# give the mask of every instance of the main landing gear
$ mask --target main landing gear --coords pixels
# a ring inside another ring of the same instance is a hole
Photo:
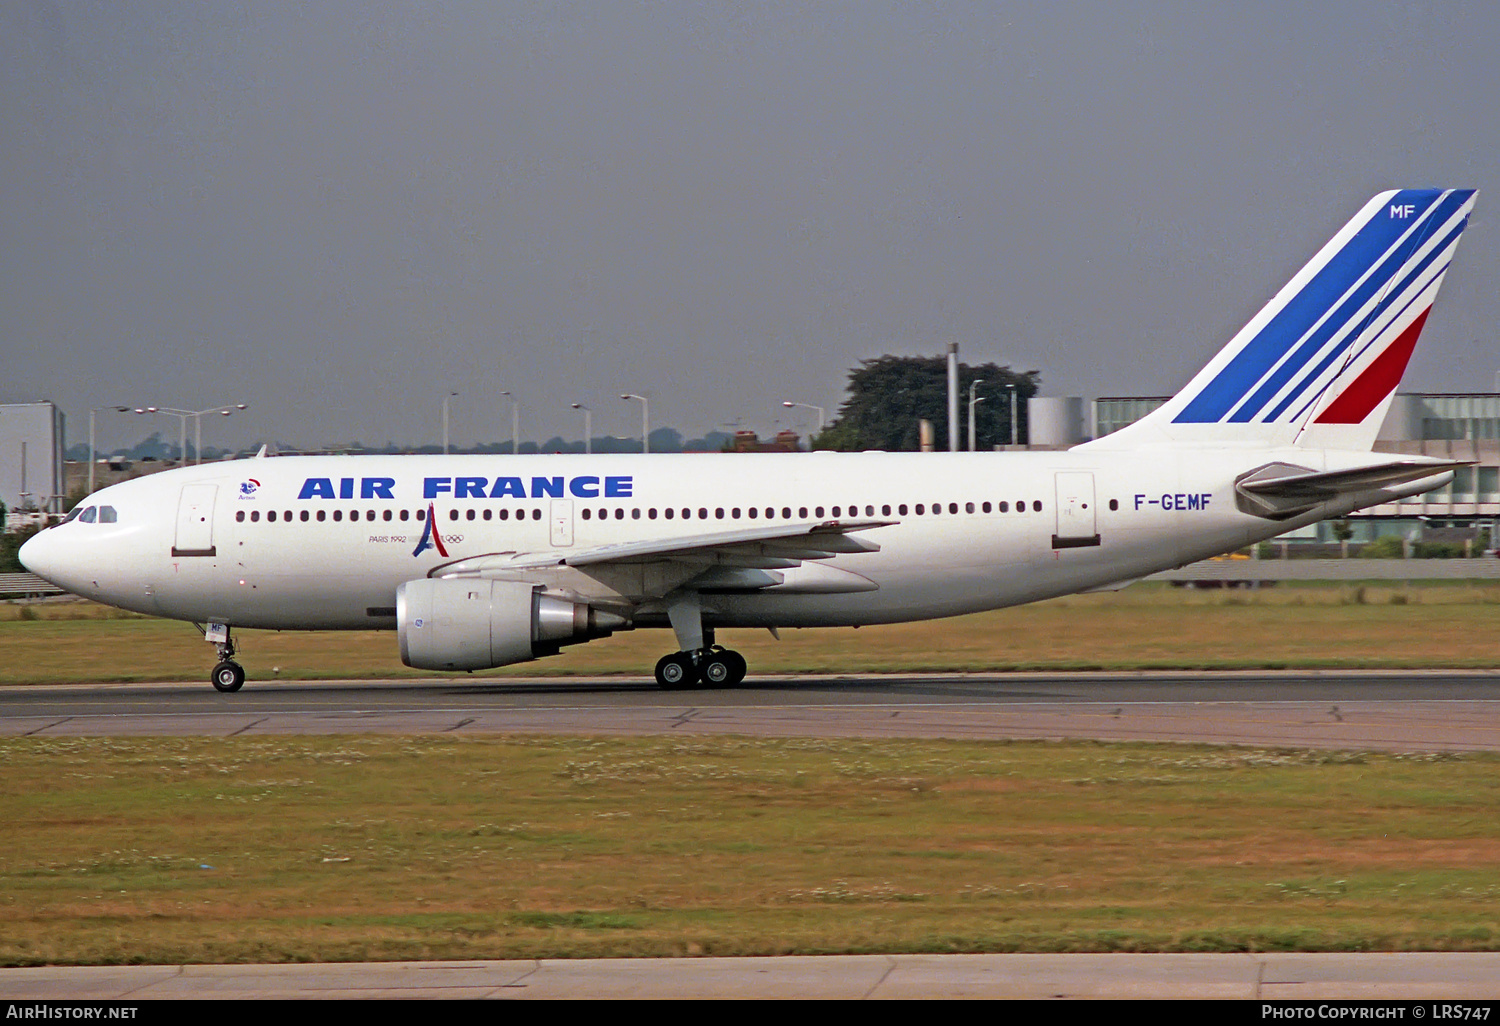
[[[664,656],[655,667],[655,680],[663,690],[684,690],[700,686],[714,688],[738,686],[743,680],[747,671],[746,661],[739,653],[716,646],[693,652],[682,651]]]
[[[211,671],[210,680],[216,690],[223,693],[238,692],[245,682],[245,672],[242,666],[233,660],[235,648],[230,635],[230,626],[223,624],[209,624],[203,631],[205,640],[215,645],[220,660]]]
[[[713,629],[703,627],[701,601],[696,591],[674,593],[667,604],[667,613],[681,650],[663,657],[655,666],[655,680],[663,690],[683,690],[697,687],[720,688],[734,687],[742,682],[747,672],[747,663],[740,654],[714,644]]]

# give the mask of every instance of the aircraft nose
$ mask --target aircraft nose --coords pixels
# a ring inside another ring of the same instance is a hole
[[[21,546],[18,557],[27,570],[59,586],[67,587],[66,548],[65,539],[60,540],[58,536],[61,532],[54,528],[40,531]]]

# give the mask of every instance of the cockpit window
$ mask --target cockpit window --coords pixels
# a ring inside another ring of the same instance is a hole
[[[83,511],[83,507],[76,507],[70,511],[62,522],[64,524],[72,521],[78,518]]]
[[[94,523],[97,515],[97,509],[93,506],[88,506],[79,517],[80,522],[89,523]]]
[[[107,505],[103,505],[99,507],[98,523],[117,523],[117,513],[114,507]]]

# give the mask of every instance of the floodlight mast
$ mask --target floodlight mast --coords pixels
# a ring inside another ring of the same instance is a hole
[[[138,414],[160,414],[178,417],[180,422],[180,445],[179,452],[181,465],[186,466],[186,452],[185,448],[186,422],[188,418],[193,418],[195,423],[195,465],[201,465],[201,417],[206,414],[217,413],[227,417],[238,411],[248,410],[248,405],[242,403],[214,407],[198,411],[191,411],[153,406],[142,408],[137,408],[134,412]]]
[[[636,400],[642,403],[642,429],[643,453],[649,453],[649,401],[646,397],[635,394],[621,394],[622,400]]]

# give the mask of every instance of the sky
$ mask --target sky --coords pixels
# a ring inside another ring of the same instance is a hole
[[[522,438],[581,437],[586,403],[596,434],[638,435],[641,409],[622,392],[649,396],[652,424],[682,431],[811,429],[818,415],[784,400],[838,408],[850,369],[879,354],[934,355],[958,341],[962,360],[1039,371],[1044,395],[1159,395],[1174,392],[1375,192],[1394,187],[1479,187],[1478,206],[1402,386],[1409,391],[1490,390],[1499,375],[1500,245],[1491,175],[1500,153],[1500,7],[1459,3],[608,3],[177,4],[8,0],[0,15],[0,402],[56,401],[69,417],[69,442],[86,440],[89,409],[152,404],[190,410],[244,402],[249,410],[204,422],[204,446],[440,442],[446,395],[455,445],[510,439],[509,391],[520,401]],[[100,414],[100,448],[131,444],[155,429],[175,440],[177,420]]]

